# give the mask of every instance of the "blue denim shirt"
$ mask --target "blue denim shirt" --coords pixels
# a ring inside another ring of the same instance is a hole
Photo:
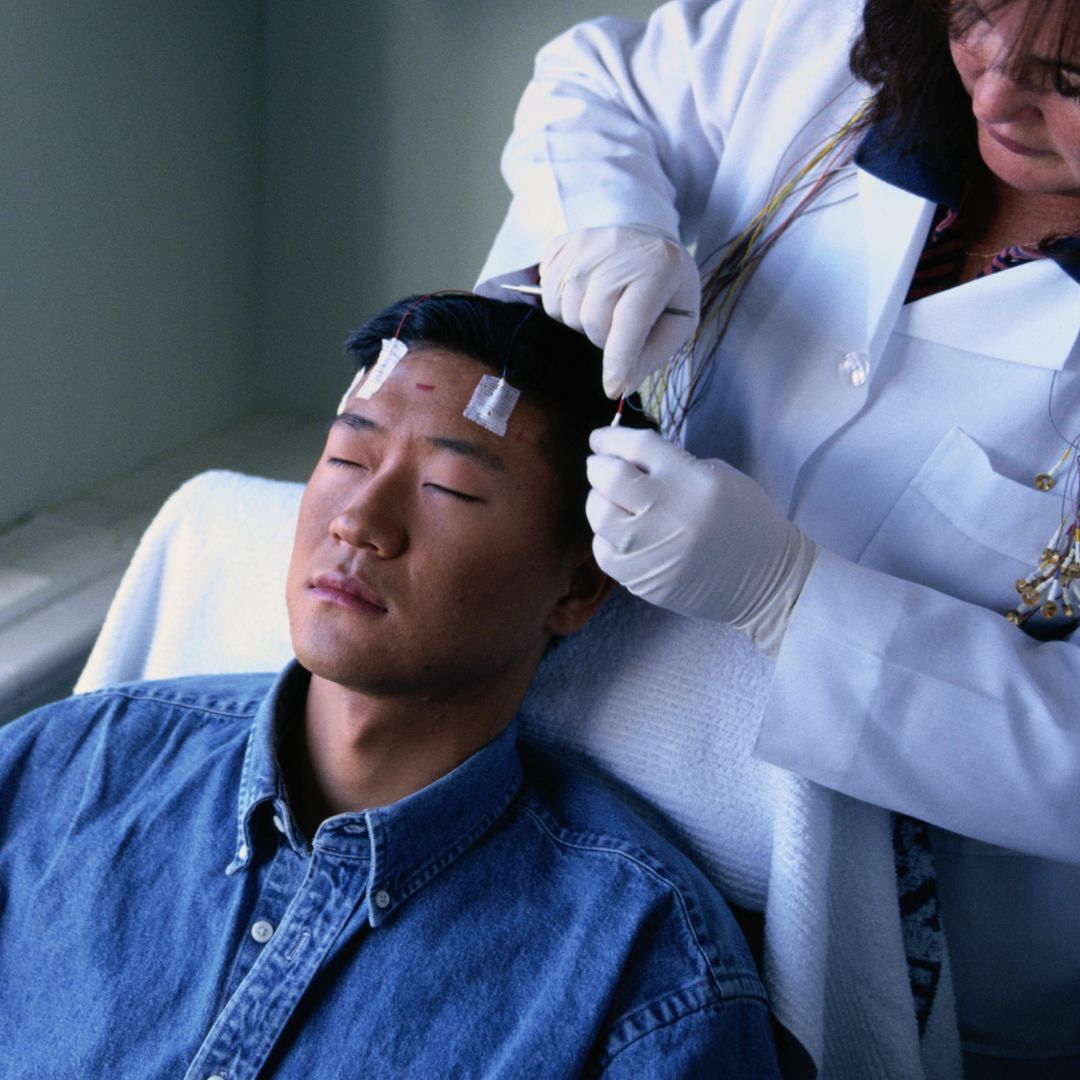
[[[48,706],[0,730],[0,1068],[3,1077],[94,1078],[410,1077],[769,1077],[776,1073],[765,995],[731,912],[691,864],[592,782],[537,751],[517,746],[513,726],[436,783],[392,805],[330,818],[309,845],[294,819],[276,754],[289,725],[299,717],[308,675],[294,663],[280,676],[218,676],[122,686]]]

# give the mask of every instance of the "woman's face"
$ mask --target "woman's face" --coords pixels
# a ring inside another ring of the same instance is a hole
[[[1029,49],[1020,56],[1012,55],[1031,0],[1018,0],[989,11],[967,3],[976,21],[951,43],[952,56],[964,86],[971,96],[980,153],[987,167],[1004,182],[1023,192],[1080,196],[1080,54],[1059,59],[1060,52],[1058,18],[1045,18]],[[1008,72],[1024,71],[1022,78]]]

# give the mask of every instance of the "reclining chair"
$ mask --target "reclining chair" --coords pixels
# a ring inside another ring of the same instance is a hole
[[[920,1040],[903,946],[890,813],[846,798],[754,759],[752,752],[772,665],[741,634],[722,625],[676,616],[617,590],[594,620],[546,656],[528,694],[521,719],[522,736],[574,760],[619,791],[695,859],[733,906],[744,909],[776,1017],[804,1049],[821,1076],[921,1077],[920,1048],[937,1061],[953,1030],[946,974],[935,1021]],[[202,673],[277,670],[292,658],[283,589],[302,485],[218,471],[197,475],[172,495],[149,526],[126,572],[76,690],[84,691],[125,681]]]

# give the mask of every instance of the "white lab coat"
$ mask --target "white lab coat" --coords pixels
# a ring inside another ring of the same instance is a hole
[[[1046,901],[1008,994],[971,1021],[990,1030],[986,1049],[1001,1050],[1001,1025],[1030,1034],[1034,1046],[1080,1055],[1080,1021],[1061,1031],[1060,1001],[1080,988],[1060,957],[1080,957],[1074,900],[1080,893],[1080,713],[1071,697],[1080,683],[1080,649],[1072,642],[1037,643],[1000,615],[1017,602],[1014,581],[1031,570],[1061,519],[1061,490],[1037,492],[1031,479],[1056,463],[1065,447],[1046,414],[1053,384],[1053,417],[1070,438],[1080,431],[1080,286],[1050,260],[1033,263],[903,305],[935,207],[852,166],[778,242],[743,295],[713,370],[707,396],[688,424],[685,444],[699,456],[721,456],[753,476],[822,549],[781,648],[757,747],[760,757],[841,792],[936,824],[939,871],[949,906],[970,912],[989,881],[998,887],[991,920],[997,934],[1031,930],[1033,894]],[[665,5],[646,25],[610,19],[576,28],[541,51],[502,163],[515,198],[480,280],[506,279],[536,265],[548,238],[579,227],[641,225],[695,245],[702,264],[767,201],[776,183],[851,117],[867,92],[850,77],[846,59],[862,5],[851,0],[725,0]],[[951,926],[950,950],[979,947],[990,927]],[[869,374],[862,383],[843,374],[845,358]]]

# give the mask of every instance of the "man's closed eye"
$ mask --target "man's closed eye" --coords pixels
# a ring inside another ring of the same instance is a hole
[[[423,486],[438,493],[447,495],[464,502],[477,503],[485,501],[482,498],[451,488],[439,484],[428,482]]]

